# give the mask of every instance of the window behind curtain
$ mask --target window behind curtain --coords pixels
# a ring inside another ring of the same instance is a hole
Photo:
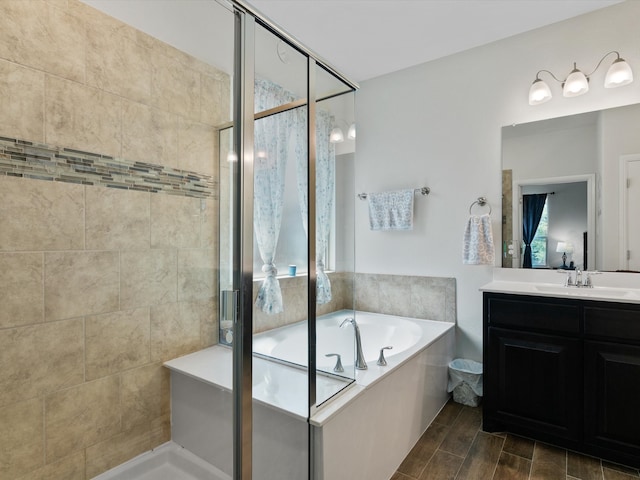
[[[533,240],[531,244],[532,252],[532,267],[544,267],[548,265],[548,257],[547,253],[548,247],[548,225],[549,221],[548,214],[548,198],[544,206],[540,222],[537,229]]]

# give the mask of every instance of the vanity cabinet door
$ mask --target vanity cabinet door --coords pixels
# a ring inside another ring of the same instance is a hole
[[[608,457],[617,459],[623,463],[637,466],[640,462],[640,346],[605,342],[585,341],[585,445],[608,450]]]
[[[582,347],[580,339],[551,334],[537,333],[494,327],[489,327],[487,331],[484,376],[484,428],[490,431],[505,430],[546,441],[571,447],[581,441],[583,417],[583,382]]]

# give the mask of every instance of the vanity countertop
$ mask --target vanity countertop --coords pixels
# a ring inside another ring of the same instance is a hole
[[[503,293],[525,295],[582,299],[640,304],[640,274],[632,273],[606,272],[592,276],[594,287],[564,287],[565,275],[558,274],[565,271],[544,271],[496,268],[494,271],[493,280],[479,289],[484,292]]]

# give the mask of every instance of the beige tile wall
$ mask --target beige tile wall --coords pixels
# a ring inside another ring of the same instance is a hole
[[[307,302],[307,276],[297,276],[295,277],[284,277],[279,279],[282,293],[284,308],[284,312],[273,315],[269,315],[254,308],[254,333],[258,333],[308,319]],[[317,306],[316,315],[322,315],[339,310],[353,308],[353,273],[345,272],[332,272],[328,274],[332,288],[332,299],[329,303]],[[254,304],[262,281],[254,281],[253,297]]]
[[[331,272],[329,276],[332,286],[332,302],[317,307],[317,315],[323,315],[339,310],[355,308],[355,310],[456,323],[456,282],[453,278],[393,275],[343,272]],[[260,311],[255,311],[254,322],[254,334],[307,319],[307,279],[303,276],[288,278],[281,278],[280,282],[285,310],[281,314],[268,315]],[[254,303],[261,282],[257,280],[254,284]]]
[[[456,319],[456,278],[393,275],[356,273],[355,286],[356,310],[455,323]]]
[[[0,480],[88,479],[170,439],[169,378],[162,361],[217,343],[217,196],[205,199],[0,176],[0,451]],[[229,76],[75,0],[1,0],[0,5],[0,136],[66,147],[217,176],[217,137],[214,126],[229,120]]]
[[[511,169],[502,170],[502,225],[502,234],[503,242],[511,243],[514,237],[513,232],[513,190],[513,173]],[[502,254],[502,268],[513,268],[513,256],[508,254]]]

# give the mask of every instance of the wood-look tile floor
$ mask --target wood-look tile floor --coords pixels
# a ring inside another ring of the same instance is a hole
[[[640,479],[639,470],[622,466],[509,434],[492,434],[481,431],[482,407],[474,408],[460,405],[449,401],[401,464],[391,480],[552,480],[625,480]]]

